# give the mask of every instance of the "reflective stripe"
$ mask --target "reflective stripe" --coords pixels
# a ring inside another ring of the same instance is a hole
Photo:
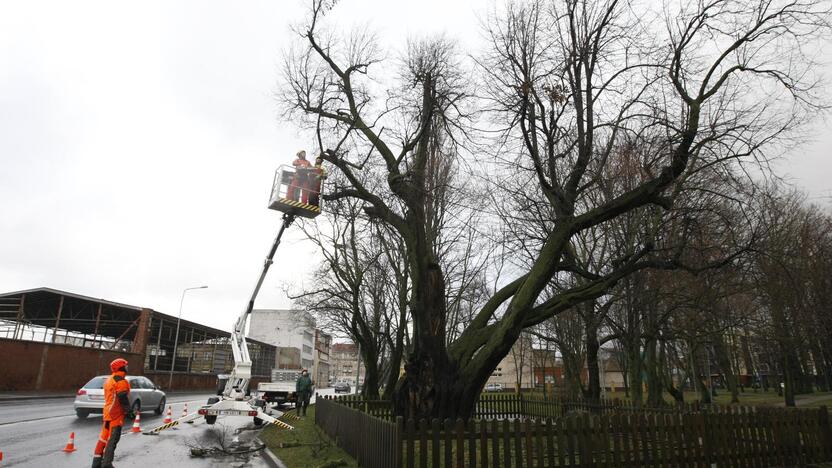
[[[296,201],[284,198],[282,198],[277,201],[280,203],[310,211],[316,212],[320,212],[320,207],[318,206],[303,203],[303,202]]]

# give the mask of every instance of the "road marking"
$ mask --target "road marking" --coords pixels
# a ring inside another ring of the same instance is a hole
[[[7,426],[17,424],[27,423],[41,421],[49,419],[76,418],[77,416],[71,413],[66,415],[57,415],[26,419],[16,421],[4,422],[0,422],[0,426]],[[172,404],[191,403],[203,401],[203,399],[202,398],[195,400],[188,400],[174,401],[168,403]],[[156,416],[162,416],[160,415],[153,415]]]

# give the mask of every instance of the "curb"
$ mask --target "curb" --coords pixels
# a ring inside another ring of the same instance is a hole
[[[272,468],[286,468],[286,465],[272,452],[267,445],[262,451],[262,457],[268,466]],[[257,436],[256,440],[265,445],[261,439]]]
[[[33,400],[48,399],[70,398],[74,398],[76,394],[72,394],[60,395],[37,395],[5,396],[0,396],[0,402],[5,401]]]

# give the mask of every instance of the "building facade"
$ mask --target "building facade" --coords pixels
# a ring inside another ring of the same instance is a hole
[[[332,378],[330,356],[332,343],[332,336],[317,329],[316,328],[315,333],[314,362],[314,371],[313,378],[318,388],[328,387]]]
[[[363,383],[364,377],[364,370],[363,366],[359,366],[359,360],[358,349],[356,345],[352,343],[337,343],[332,345],[332,362],[332,373],[336,382],[347,382],[354,386],[357,374],[358,376],[359,385]]]
[[[249,327],[248,337],[275,346],[277,351],[274,367],[282,369],[292,369],[305,368],[310,370],[310,374],[315,375],[312,371],[315,361],[314,347],[316,330],[314,317],[304,310],[282,309],[256,309],[252,311]]]
[[[522,335],[514,345],[509,353],[505,356],[494,370],[488,380],[486,384],[501,384],[504,390],[527,389],[534,388],[535,383],[533,370],[534,360],[533,350],[531,340],[526,335]]]

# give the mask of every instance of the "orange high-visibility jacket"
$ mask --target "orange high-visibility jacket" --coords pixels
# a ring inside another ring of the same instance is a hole
[[[121,425],[116,423],[123,420],[129,409],[129,398],[130,386],[125,377],[125,372],[116,372],[105,382],[104,391],[105,402],[103,412],[103,420],[116,422],[112,425]]]

